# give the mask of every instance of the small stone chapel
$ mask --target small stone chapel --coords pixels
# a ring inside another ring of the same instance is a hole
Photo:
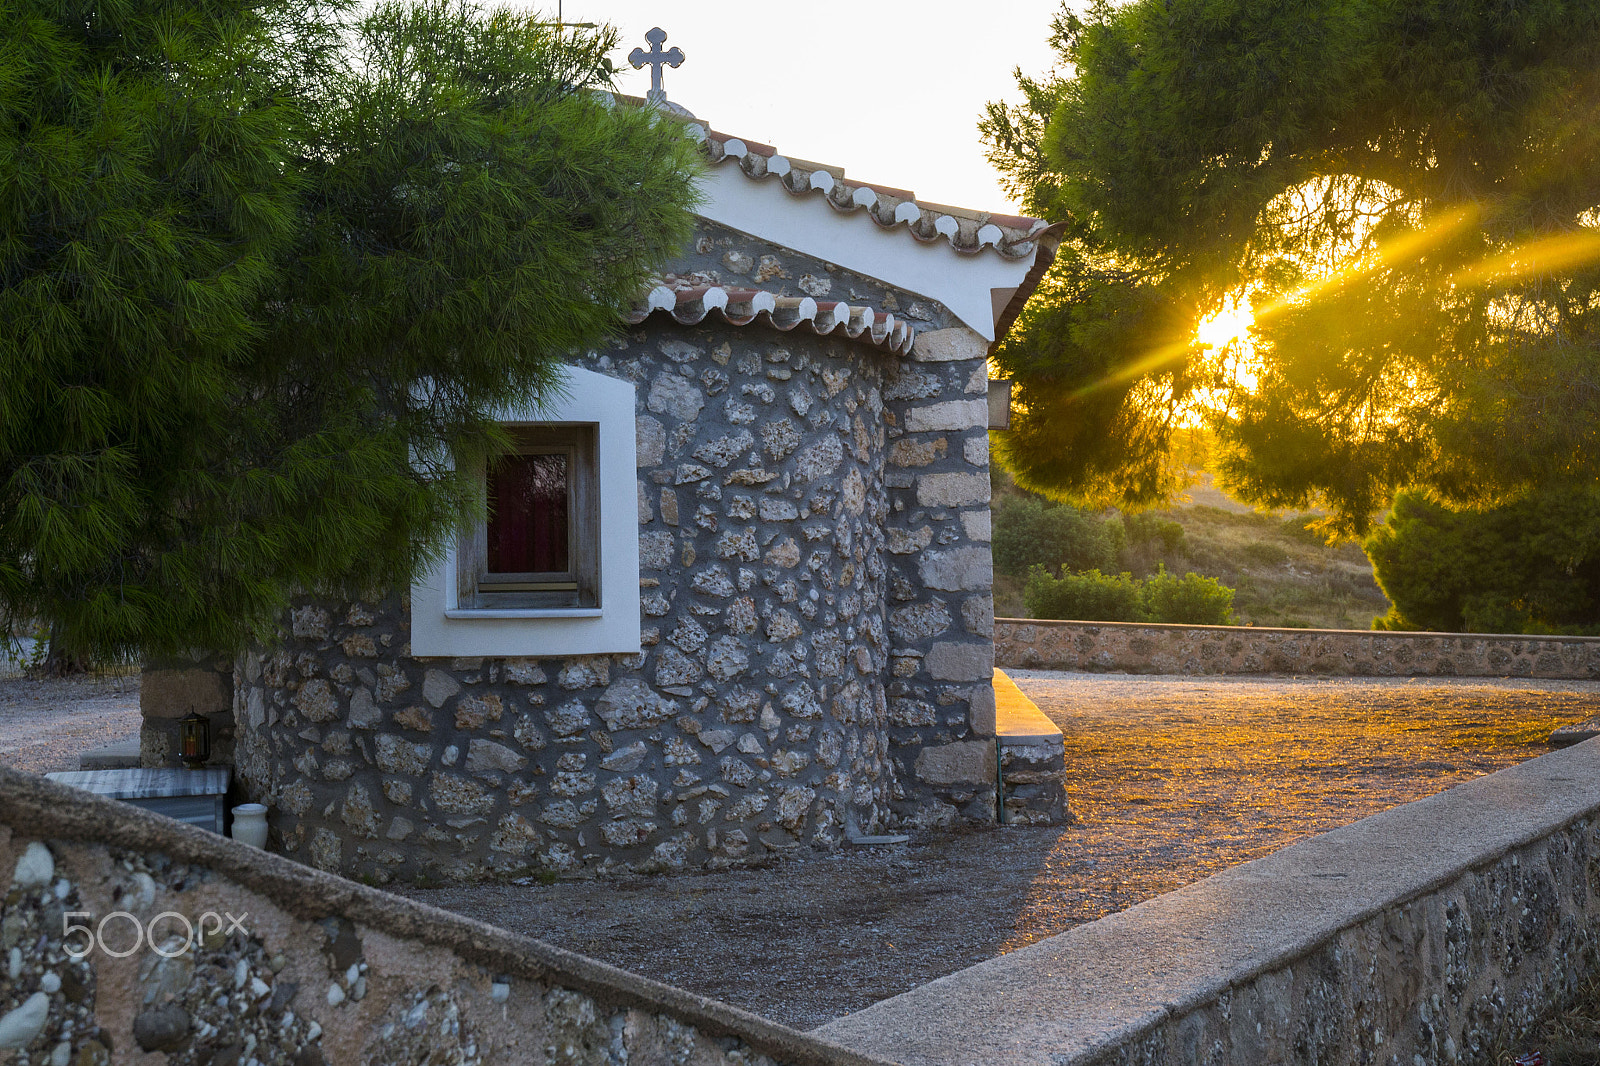
[[[571,359],[562,396],[502,412],[518,448],[483,472],[493,517],[449,546],[442,564],[387,603],[298,603],[281,646],[231,663],[231,744],[226,712],[214,720],[247,798],[270,805],[271,848],[326,870],[374,882],[722,868],[906,828],[997,821],[989,432],[1004,417],[1007,392],[989,379],[987,357],[1052,260],[1056,235],[1038,220],[942,206],[720,132],[659,99],[651,102],[705,146],[704,202],[693,237],[609,346]],[[162,722],[147,721],[145,764],[166,759]]]

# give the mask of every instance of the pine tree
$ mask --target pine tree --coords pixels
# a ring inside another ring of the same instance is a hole
[[[605,102],[611,34],[554,34],[531,17],[440,2],[382,4],[359,16],[343,8],[234,0],[131,0],[110,6],[0,0],[0,568],[0,607],[9,618],[45,620],[64,651],[106,658],[234,648],[261,636],[294,591],[368,591],[401,585],[472,502],[440,457],[492,447],[496,406],[547,388],[552,363],[601,339],[654,267],[688,234],[695,151],[675,124]]]
[[[1220,439],[1219,476],[1246,499],[1273,507],[1329,506],[1339,529],[1359,533],[1398,487],[1416,483],[1459,505],[1490,506],[1557,482],[1581,483],[1600,474],[1600,166],[1600,0],[1428,3],[1417,0],[1139,0],[1057,20],[1058,72],[1023,82],[1021,106],[991,105],[983,127],[992,155],[1029,211],[1069,225],[1064,254],[996,359],[1018,382],[1019,415],[1001,453],[1025,487],[1149,503],[1178,487],[1169,447],[1176,427],[1208,415]],[[1251,349],[1208,350],[1194,339],[1198,322],[1241,297],[1256,309]]]

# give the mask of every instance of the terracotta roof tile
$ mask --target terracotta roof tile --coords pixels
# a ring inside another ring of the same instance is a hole
[[[708,124],[680,109],[660,113],[682,123],[703,144],[712,166],[722,166],[733,160],[750,180],[777,180],[790,195],[802,197],[820,193],[830,207],[843,213],[862,212],[882,228],[904,227],[916,240],[926,243],[943,240],[959,253],[976,254],[990,248],[1006,258],[1021,259],[1033,252],[1036,239],[1048,224],[1043,220],[917,201],[912,191],[846,178],[844,168],[785,156],[774,147],[713,130]],[[648,106],[643,99],[620,95],[609,98],[635,106]]]
[[[710,138],[720,141],[725,141],[731,138],[740,140],[750,152],[768,157],[778,154],[775,146],[763,144],[745,139],[733,138],[733,135],[712,131],[706,128],[705,132]]]
[[[770,146],[744,141],[690,121],[690,131],[697,131],[713,166],[726,165],[731,159],[750,180],[776,180],[791,195],[801,197],[820,193],[829,206],[843,213],[862,212],[883,228],[904,227],[915,239],[925,242],[944,240],[956,251],[975,255],[988,247],[1008,258],[1022,258],[1032,253],[1036,236],[1047,226],[1043,220],[919,202],[912,191],[845,178],[843,169],[785,157]]]
[[[731,325],[740,326],[756,323],[786,332],[798,328],[820,335],[837,333],[888,352],[909,354],[915,339],[915,326],[889,313],[836,301],[778,295],[765,290],[714,286],[671,287],[660,284],[650,292],[643,302],[622,317],[630,324],[638,324],[657,312],[668,314],[681,325],[696,325],[713,313]]]

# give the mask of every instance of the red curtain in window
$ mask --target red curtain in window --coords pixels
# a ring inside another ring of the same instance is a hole
[[[570,488],[567,454],[504,455],[491,464],[488,482],[489,523],[487,528],[488,572],[493,573],[557,573],[569,570],[568,523]]]

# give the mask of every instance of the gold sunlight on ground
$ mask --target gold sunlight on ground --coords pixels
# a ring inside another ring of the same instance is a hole
[[[1596,689],[1588,683],[1476,678],[1347,678],[1310,680],[1267,677],[1093,675],[1016,671],[1015,682],[1064,732],[1069,806],[1077,821],[1061,834],[1020,903],[1000,950],[1016,950],[1072,923],[1090,920],[1321,833],[1548,752],[1551,731],[1591,714]]]

